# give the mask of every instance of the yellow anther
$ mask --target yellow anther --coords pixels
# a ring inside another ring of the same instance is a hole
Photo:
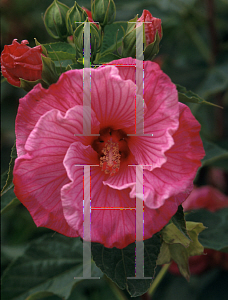
[[[120,159],[121,155],[119,153],[119,144],[114,142],[112,142],[112,138],[106,142],[104,147],[102,150],[102,154],[103,152],[104,156],[100,157],[100,166],[105,173],[106,174],[110,174],[108,175],[112,176],[118,172],[120,167]]]

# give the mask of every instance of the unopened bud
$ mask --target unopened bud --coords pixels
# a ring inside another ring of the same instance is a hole
[[[91,11],[92,13],[92,17],[95,22],[99,22],[100,25],[103,26],[113,23],[115,19],[116,13],[116,9],[115,4],[113,0],[93,0],[92,3]]]
[[[68,35],[66,24],[66,16],[67,12],[69,9],[69,7],[62,3],[56,0],[53,1],[53,2],[47,9],[44,16],[44,23],[47,30],[50,35],[51,36],[56,39],[66,39]]]
[[[71,35],[72,35],[75,30],[80,24],[80,22],[84,22],[86,20],[87,16],[87,14],[85,10],[80,7],[77,3],[76,1],[74,5],[74,6],[68,10],[68,11],[66,15],[66,23],[69,37]]]

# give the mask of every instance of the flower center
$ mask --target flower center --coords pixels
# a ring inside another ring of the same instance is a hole
[[[92,148],[98,153],[98,157],[100,161],[100,166],[103,171],[111,176],[115,175],[119,170],[121,161],[125,160],[128,156],[130,152],[129,147],[128,149],[127,141],[129,138],[125,132],[121,130],[114,130],[109,127],[104,129],[100,130],[100,135],[98,139],[94,140],[92,144]]]
[[[120,159],[121,155],[119,153],[119,144],[112,141],[112,138],[110,138],[107,142],[102,150],[102,151],[104,155],[100,157],[100,166],[105,173],[106,174],[110,174],[110,176],[112,176],[119,171],[120,165]]]

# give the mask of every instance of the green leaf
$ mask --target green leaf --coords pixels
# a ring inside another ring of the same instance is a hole
[[[228,208],[224,208],[213,213],[203,209],[195,211],[186,215],[186,219],[193,221],[202,222],[208,228],[199,235],[199,240],[205,248],[213,249],[219,251],[228,252]]]
[[[179,101],[184,103],[188,102],[192,103],[203,104],[209,105],[221,108],[223,108],[213,103],[206,101],[193,92],[191,91],[187,91],[186,88],[178,84],[176,84],[177,89],[178,93]]]
[[[186,223],[187,232],[191,239],[191,241],[184,236],[172,223],[166,226],[162,231],[163,242],[162,244],[160,253],[157,262],[158,265],[166,264],[174,260],[178,265],[180,271],[183,276],[189,281],[190,275],[188,262],[188,258],[191,256],[199,255],[203,254],[204,248],[200,243],[198,239],[198,234],[205,229],[204,225],[202,223],[190,222]]]
[[[51,53],[58,52],[62,52],[70,54],[74,54],[75,56],[75,49],[73,43],[72,45],[68,43],[62,42],[59,42],[55,43],[43,44],[43,45],[46,49],[48,52],[48,56]]]
[[[94,61],[94,64],[99,64],[108,63],[114,60],[120,59],[121,57],[112,53],[105,53],[107,54],[100,56],[102,57],[99,57],[98,61]]]
[[[83,64],[75,63],[73,64],[69,64],[66,69],[66,71],[76,69],[83,69],[84,67],[84,65]]]
[[[52,296],[55,294],[48,292],[37,292],[27,297],[25,300],[42,300],[46,297]]]
[[[206,154],[202,161],[202,166],[211,165],[212,165],[218,161],[221,160],[227,160],[228,158],[228,152],[227,150],[220,147],[213,143],[206,140],[207,139],[202,139],[204,148],[206,153]],[[226,166],[226,164],[223,165]]]
[[[1,192],[1,196],[3,195],[9,190],[13,187],[13,182],[12,184],[13,178],[13,172],[14,164],[15,160],[17,157],[16,142],[15,142],[11,150],[11,159],[9,165],[9,169],[7,175],[7,179],[5,184]]]
[[[146,292],[149,288],[152,282],[152,279],[129,279],[126,277],[135,277],[135,242],[122,249],[112,248],[106,248],[102,245],[97,243],[92,243],[92,255],[95,262],[98,267],[113,281],[122,289],[126,288],[132,297],[140,296]],[[160,237],[160,233],[157,233],[149,239],[144,241],[144,277],[153,277],[156,265],[156,261],[160,250],[161,242]]]
[[[21,203],[20,202],[16,197],[13,190],[14,186],[12,181],[13,179],[13,174],[14,162],[17,156],[16,145],[14,144],[11,151],[11,159],[9,165],[9,170],[2,175],[1,182],[1,186],[3,186],[1,193],[1,214],[2,214],[14,207]]]
[[[54,62],[48,57],[41,56],[43,66],[42,73],[42,79],[49,85],[50,85],[57,82],[59,78],[58,74],[57,74]]]
[[[172,244],[177,243],[182,245],[187,248],[190,244],[191,240],[190,241],[189,236],[187,237],[172,223],[171,223],[165,227],[162,231],[162,237],[164,242],[168,244]]]
[[[36,46],[40,45],[42,47],[42,51],[45,56],[49,56],[48,55],[46,48],[41,44],[40,44],[36,38],[34,38]]]
[[[42,87],[46,89],[48,88],[48,84],[44,81],[41,79],[39,79],[35,81],[29,81],[22,78],[20,78],[20,88],[24,89],[27,93],[28,92],[34,88],[34,86],[40,83],[41,83]]]
[[[184,234],[187,239],[190,239],[187,232],[186,228],[186,224],[184,214],[182,205],[179,205],[176,214],[172,217],[172,221],[175,226],[179,229],[182,234]]]
[[[76,59],[76,55],[75,54],[71,54],[66,52],[60,51],[56,51],[54,52],[49,52],[49,55],[48,55],[53,61],[68,60],[74,60]]]
[[[30,242],[28,247],[23,256],[16,259],[6,270],[2,278],[2,299],[13,300],[23,300],[32,295],[39,292],[45,292],[52,293],[60,297],[68,298],[74,285],[83,279],[74,279],[74,277],[82,277],[83,269],[83,261],[82,257],[83,253],[83,245],[79,238],[70,238],[57,233],[55,234],[48,234]],[[92,276],[101,276],[100,271],[92,262]]]
[[[58,62],[66,60],[67,61],[71,60],[71,61],[75,62],[76,58],[76,51],[73,45],[67,43],[61,42],[57,42],[59,43],[55,43],[45,44],[43,45],[48,52],[48,57],[52,59],[53,61],[57,61]]]
[[[154,42],[150,44],[145,48],[144,55],[144,59],[146,60],[150,60],[154,59],[154,57],[158,54],[159,50],[159,44],[161,39],[157,30],[156,33],[155,37]]]
[[[127,22],[115,22],[113,23],[105,26],[104,31],[104,35],[101,50],[100,52],[102,53],[107,52],[112,52],[116,50],[116,42],[117,44],[117,48],[122,45],[121,44],[122,42],[121,41],[127,28],[128,24]]]
[[[19,205],[20,204],[22,203],[16,198],[14,193],[13,190],[10,190],[8,193],[3,196],[2,195],[1,202],[1,207],[4,207],[2,208],[1,209],[1,214],[2,214]]]

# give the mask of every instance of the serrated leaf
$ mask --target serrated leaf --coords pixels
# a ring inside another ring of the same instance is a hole
[[[8,170],[6,171],[2,174],[1,175],[1,190],[2,190],[6,183],[8,175]]]
[[[183,276],[189,281],[190,275],[188,263],[188,258],[191,256],[199,255],[203,254],[204,248],[200,243],[198,239],[199,233],[205,229],[204,225],[202,223],[190,222],[186,222],[186,226],[188,234],[192,240],[190,241],[184,236],[185,240],[179,235],[180,231],[171,223],[164,228],[162,232],[163,241],[157,263],[159,265],[165,264],[170,262],[173,260],[177,263],[180,271]],[[182,242],[185,241],[186,243]]]
[[[12,182],[9,187],[9,189],[7,189],[7,192],[2,193],[1,198],[1,210],[2,210],[16,197],[14,193],[14,188],[13,190],[14,186]]]
[[[17,158],[16,144],[15,142],[11,150],[11,159],[9,165],[9,169],[7,175],[7,179],[5,185],[4,185],[2,190],[1,193],[1,197],[4,194],[13,187],[12,180],[13,182],[13,171],[15,159]]]
[[[1,182],[1,186],[3,186],[1,193],[1,214],[20,204],[20,202],[16,197],[13,190],[14,186],[12,181],[13,179],[13,174],[14,162],[17,156],[16,147],[15,143],[11,151],[11,159],[9,165],[9,170],[2,175]]]
[[[184,87],[178,84],[176,84],[177,89],[178,93],[178,97],[180,102],[187,103],[189,102],[190,103],[204,104],[213,106],[217,107],[222,108],[222,107],[215,104],[207,101],[203,99],[193,92],[191,91],[186,91],[188,90]]]
[[[184,234],[186,238],[190,239],[187,232],[186,228],[186,224],[184,214],[182,205],[179,205],[176,214],[172,217],[172,221],[175,226]]]
[[[83,261],[82,257],[83,253],[83,245],[79,238],[70,238],[57,233],[55,234],[48,234],[30,242],[28,247],[23,256],[16,259],[7,269],[3,275],[2,280],[2,299],[13,300],[24,300],[35,293],[44,292],[54,293],[60,297],[68,298],[74,285],[82,279],[74,279],[74,277],[82,277],[83,269]],[[92,262],[92,276],[100,276],[100,271]]]
[[[135,243],[130,244],[126,248],[122,249],[112,248],[106,248],[102,245],[97,243],[92,243],[92,255],[95,262],[98,267],[113,281],[122,289],[127,289],[130,295],[133,297],[139,296],[145,293],[149,288],[152,282],[152,279],[129,279],[126,277],[135,277]],[[156,265],[156,261],[160,250],[161,243],[160,234],[158,233],[149,239],[144,241],[144,277],[153,277]]]
[[[199,240],[202,245],[206,248],[213,249],[219,251],[228,252],[228,208],[225,208],[212,213],[212,212],[202,209],[193,212],[186,215],[187,220],[195,221],[199,221],[203,223],[207,228],[206,230],[202,232],[199,236]]]
[[[2,214],[19,205],[20,204],[22,203],[15,197],[14,196],[13,200],[9,200],[11,201],[6,205],[5,205],[3,209],[1,209],[1,214]],[[12,199],[12,196],[9,197]],[[8,195],[8,194],[9,193],[5,194]],[[2,200],[1,201],[2,203]]]

